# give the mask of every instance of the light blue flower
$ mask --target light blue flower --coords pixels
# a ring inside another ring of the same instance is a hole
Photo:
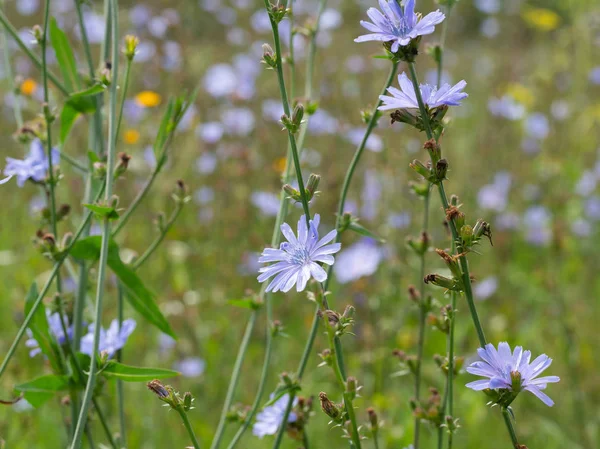
[[[201,376],[205,372],[206,363],[204,360],[198,357],[188,357],[176,362],[174,365],[174,369],[180,372],[182,376],[192,378]]]
[[[372,32],[372,34],[362,35],[355,39],[355,42],[375,41],[392,42],[391,51],[394,53],[398,51],[399,47],[408,45],[412,39],[433,33],[436,25],[440,23],[445,19],[445,15],[438,10],[428,14],[422,18],[414,12],[415,4],[415,0],[405,0],[403,8],[398,4],[397,0],[379,0],[379,4],[381,12],[375,8],[369,8],[367,14],[373,23],[365,21],[359,22],[363,27]]]
[[[452,86],[450,84],[444,83],[441,88],[427,84],[420,84],[420,90],[423,101],[427,107],[434,108],[445,105],[450,106],[459,106],[464,98],[468,97],[468,93],[462,92],[467,83],[463,80]],[[418,109],[419,107],[413,84],[404,71],[398,78],[400,89],[393,87],[386,89],[392,96],[382,95],[378,98],[385,103],[377,109],[381,110],[402,109]]]
[[[269,216],[275,216],[279,213],[280,205],[280,201],[279,196],[273,193],[262,191],[256,191],[251,194],[250,200],[253,205],[259,209],[264,215]]]
[[[517,345],[512,353],[508,343],[500,342],[497,350],[492,344],[488,344],[483,348],[478,348],[478,355],[483,360],[474,362],[467,367],[466,371],[472,374],[488,378],[490,380],[479,380],[465,384],[469,388],[478,391],[486,389],[505,389],[517,393],[523,390],[529,391],[550,407],[555,403],[542,391],[546,388],[548,383],[554,383],[559,382],[560,378],[556,376],[537,377],[552,364],[552,359],[543,353],[530,363],[531,352]]]
[[[261,439],[266,435],[275,435],[283,420],[286,408],[289,401],[289,395],[285,394],[272,405],[264,408],[261,412],[257,414],[256,421],[253,427],[253,434]],[[294,412],[290,412],[288,419],[288,423],[292,423],[296,421],[297,417]],[[297,404],[298,398],[296,396],[293,403],[294,407]]]
[[[98,351],[101,352],[106,351],[111,358],[119,349],[123,348],[126,343],[128,338],[134,330],[136,326],[135,320],[131,319],[124,320],[120,329],[118,321],[116,319],[112,321],[108,331],[101,327],[100,334],[100,338]],[[93,341],[95,324],[91,324],[88,329],[88,333],[81,338],[80,351],[91,356],[93,353]]]
[[[314,220],[310,220],[310,229],[307,228],[306,217],[302,216],[298,222],[298,237],[295,236],[290,226],[286,223],[281,225],[281,231],[288,241],[281,244],[279,249],[271,248],[265,248],[258,262],[265,263],[276,262],[275,264],[263,267],[259,271],[258,281],[262,283],[271,277],[276,276],[267,287],[267,292],[271,291],[275,292],[280,291],[287,292],[295,285],[298,292],[304,291],[308,280],[312,277],[319,282],[324,282],[327,278],[327,273],[318,262],[333,266],[334,260],[332,254],[337,253],[341,247],[340,243],[327,244],[337,236],[337,231],[333,230],[319,240],[318,228],[320,221],[320,216],[316,213]]]
[[[24,160],[20,160],[8,157],[6,159],[7,164],[4,170],[4,175],[8,177],[0,181],[0,185],[7,182],[14,176],[17,176],[17,185],[22,188],[26,181],[30,179],[36,182],[41,182],[45,180],[49,167],[49,163],[44,146],[39,139],[34,139],[31,144],[29,153]],[[52,150],[52,165],[58,165],[60,160],[60,154],[58,150],[54,148]]]
[[[67,317],[63,316],[67,330],[67,335],[65,336],[62,325],[60,316],[58,312],[54,313],[50,313],[50,311],[46,309],[46,316],[50,333],[52,334],[59,345],[63,345],[68,339],[72,339],[72,333],[73,331],[72,326],[69,326],[69,322]],[[33,336],[31,331],[28,327],[27,333],[30,338],[25,343],[26,347],[30,348],[29,356],[33,357],[42,352],[37,340]]]
[[[354,281],[362,277],[373,275],[376,271],[384,256],[384,250],[372,239],[368,238],[364,238],[345,249],[338,255],[336,264],[334,270],[338,282],[342,284]]]

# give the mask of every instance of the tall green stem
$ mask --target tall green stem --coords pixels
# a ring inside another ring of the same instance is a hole
[[[96,367],[96,361],[99,345],[103,302],[104,298],[104,281],[106,276],[108,253],[108,245],[111,235],[110,230],[111,226],[108,218],[105,218],[103,228],[98,273],[93,346],[88,381],[86,387],[76,430],[71,449],[79,449],[81,445],[81,439],[86,423],[89,406],[93,397],[97,374]],[[117,99],[118,62],[119,58],[118,41],[118,0],[111,0],[110,10],[111,14],[112,58],[112,77],[114,81],[110,87],[110,96],[108,120],[108,135],[109,143],[107,165],[107,172],[105,192],[105,199],[108,204],[112,195],[112,187],[114,176],[116,145]]]
[[[189,435],[194,447],[194,449],[200,449],[200,445],[189,421],[187,414],[183,409],[183,408],[180,404],[176,409],[176,410],[180,416]]]

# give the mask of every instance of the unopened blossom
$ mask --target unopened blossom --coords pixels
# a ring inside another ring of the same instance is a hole
[[[555,403],[542,391],[546,388],[548,383],[557,383],[560,379],[556,376],[537,377],[551,365],[552,359],[543,353],[531,362],[531,352],[518,345],[512,352],[508,343],[500,342],[497,350],[492,344],[488,344],[483,348],[478,348],[478,355],[483,360],[472,363],[465,370],[472,374],[488,378],[484,380],[479,380],[466,384],[467,387],[477,391],[482,390],[507,390],[515,394],[523,390],[529,391],[550,407]]]
[[[439,89],[435,86],[427,84],[421,84],[420,88],[421,96],[426,107],[433,108],[444,106],[459,106],[464,98],[468,97],[468,93],[462,92],[467,83],[463,80],[452,86],[450,84],[444,83]],[[404,71],[398,78],[400,89],[390,86],[387,90],[392,96],[382,95],[379,98],[384,104],[377,109],[381,110],[402,109],[418,109],[419,107],[415,91],[412,83]]]
[[[276,434],[283,420],[286,408],[289,401],[289,395],[285,394],[272,405],[264,408],[261,412],[257,414],[256,421],[253,427],[253,434],[261,438],[267,435],[272,435]],[[288,423],[292,423],[296,421],[297,417],[293,410],[288,417]],[[293,404],[295,406],[297,402],[298,398],[296,397]]]
[[[36,182],[41,182],[46,178],[49,167],[49,163],[43,143],[38,139],[34,139],[31,144],[29,153],[25,159],[21,160],[8,157],[6,159],[6,166],[3,172],[7,178],[0,180],[0,184],[6,183],[15,175],[17,179],[17,185],[22,188],[26,181],[30,179]],[[56,149],[52,149],[52,165],[58,165],[60,158],[60,152]]]
[[[259,271],[258,281],[263,282],[270,278],[275,276],[268,286],[266,291],[279,291],[288,292],[295,284],[297,292],[304,291],[308,280],[312,277],[319,282],[327,280],[327,273],[319,263],[333,265],[335,258],[331,255],[338,252],[341,247],[340,243],[327,244],[337,236],[337,231],[333,230],[319,240],[318,228],[320,221],[320,217],[317,213],[312,221],[310,219],[310,228],[307,227],[306,219],[304,215],[299,219],[297,228],[298,238],[287,223],[281,224],[281,230],[288,242],[282,242],[279,249],[271,248],[266,248],[259,259],[261,263],[277,262],[275,264],[263,267]]]
[[[354,42],[376,41],[387,42],[392,42],[391,51],[394,53],[398,51],[400,46],[407,46],[411,40],[421,36],[430,34],[434,32],[435,26],[442,22],[445,18],[444,14],[438,10],[430,13],[421,18],[414,12],[415,4],[415,0],[405,0],[402,7],[396,0],[379,0],[380,11],[375,8],[369,8],[366,13],[373,22],[361,21],[360,24],[373,33],[360,36]]]
[[[107,352],[109,357],[111,357],[126,344],[127,340],[136,327],[136,322],[132,319],[127,319],[123,321],[121,326],[119,329],[119,323],[116,319],[111,322],[111,324],[107,331],[101,327],[100,334],[100,338],[98,352]],[[93,354],[94,324],[91,324],[88,329],[88,334],[82,337],[80,347],[82,353],[87,354],[91,356]]]

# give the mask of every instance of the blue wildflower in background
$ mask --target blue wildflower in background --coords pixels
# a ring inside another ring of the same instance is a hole
[[[435,86],[427,84],[420,84],[420,90],[423,101],[428,108],[435,108],[441,106],[459,106],[464,98],[468,97],[468,93],[462,92],[467,83],[463,80],[452,86],[445,82],[439,89]],[[403,109],[418,109],[419,107],[414,88],[412,83],[404,71],[398,78],[400,89],[393,87],[386,89],[392,96],[382,95],[378,98],[383,101],[383,105],[378,108],[380,110]]]
[[[136,326],[135,320],[129,319],[123,321],[120,330],[118,320],[114,319],[107,331],[102,327],[100,331],[99,352],[107,351],[109,357],[112,357],[119,349],[123,348],[126,343],[128,338],[134,330]],[[94,324],[91,324],[88,329],[88,333],[82,337],[81,342],[80,349],[82,353],[87,354],[91,356],[93,353],[93,348]]]
[[[317,262],[333,265],[334,261],[332,254],[337,253],[341,247],[340,243],[327,244],[337,236],[337,230],[330,231],[326,236],[319,240],[318,228],[320,221],[320,216],[316,213],[314,220],[310,220],[310,229],[307,228],[306,219],[304,215],[299,220],[297,229],[298,239],[294,234],[290,226],[286,223],[281,225],[281,231],[288,241],[281,244],[279,249],[271,248],[266,248],[259,259],[261,263],[277,262],[272,265],[260,268],[258,280],[261,283],[274,276],[276,276],[267,287],[267,291],[280,291],[287,292],[295,285],[298,292],[303,291],[311,276],[319,282],[327,280],[327,273]]]
[[[253,427],[253,434],[261,438],[267,435],[274,435],[282,423],[286,408],[289,401],[289,395],[285,394],[272,405],[264,408],[261,412],[257,414],[256,421]],[[288,419],[288,423],[292,423],[296,421],[297,417],[294,412],[290,412]],[[293,405],[295,406],[299,398],[295,397]]]
[[[69,326],[69,322],[67,317],[63,316],[67,330],[67,334],[66,337],[62,326],[60,314],[58,312],[54,313],[50,313],[49,310],[46,310],[46,316],[50,333],[52,334],[59,345],[63,345],[68,339],[71,340],[73,331],[72,326]],[[29,356],[33,357],[42,352],[38,341],[34,338],[30,329],[27,329],[27,333],[30,338],[25,343],[26,347],[30,348]]]
[[[22,188],[28,179],[37,182],[42,182],[46,178],[49,167],[49,162],[43,144],[39,139],[34,139],[31,144],[29,153],[25,159],[21,160],[8,157],[6,159],[7,164],[4,170],[4,175],[8,177],[0,181],[0,185],[7,182],[14,176],[17,176],[17,185]],[[60,152],[56,149],[52,149],[52,161],[53,165],[58,165],[60,158]]]
[[[368,8],[367,14],[373,23],[365,21],[359,22],[363,27],[372,32],[372,34],[362,35],[355,39],[355,42],[377,41],[386,42],[392,42],[391,51],[395,54],[399,49],[399,47],[408,45],[412,39],[433,33],[436,25],[440,23],[445,19],[445,15],[438,10],[428,14],[422,18],[414,12],[415,4],[415,0],[405,0],[403,8],[398,4],[397,0],[379,0],[379,4],[381,12],[375,8]]]
[[[552,364],[552,359],[543,354],[530,363],[531,352],[517,345],[512,353],[508,343],[502,341],[498,346],[498,351],[492,344],[488,344],[483,348],[478,348],[478,354],[482,361],[474,362],[465,369],[468,373],[489,378],[489,380],[479,380],[466,384],[467,387],[477,391],[486,389],[495,390],[509,390],[516,395],[522,390],[529,391],[550,407],[555,403],[542,391],[546,388],[548,383],[556,383],[561,379],[557,376],[537,377]]]

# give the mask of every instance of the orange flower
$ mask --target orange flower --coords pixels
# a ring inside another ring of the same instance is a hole
[[[124,142],[127,144],[133,145],[135,144],[139,141],[140,137],[140,133],[136,130],[132,129],[128,129],[124,132],[123,136]]]
[[[138,105],[149,108],[155,107],[159,105],[162,101],[162,97],[158,93],[151,91],[142,91],[136,95],[135,100]]]
[[[29,79],[24,80],[21,85],[20,88],[21,94],[28,96],[31,96],[36,90],[38,85],[37,84],[33,79],[27,78]]]

